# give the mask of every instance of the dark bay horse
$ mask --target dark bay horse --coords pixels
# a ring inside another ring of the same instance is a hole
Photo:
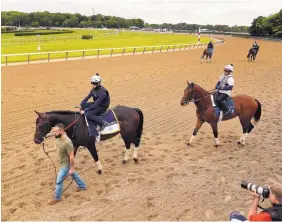
[[[249,62],[250,61],[255,61],[256,56],[257,54],[257,50],[253,48],[252,48],[248,50],[250,51],[249,52],[247,56]]]
[[[96,148],[95,142],[95,138],[88,135],[88,129],[86,123],[85,118],[79,118],[81,113],[70,111],[53,111],[44,113],[40,113],[35,111],[38,116],[36,120],[36,129],[34,137],[34,142],[37,144],[41,144],[44,140],[44,138],[51,130],[57,123],[62,123],[66,126],[68,126],[76,120],[75,124],[68,128],[66,132],[68,136],[72,141],[74,146],[75,155],[79,146],[85,146],[89,151],[92,155],[98,167],[98,173],[101,174],[102,172],[102,166],[99,160]],[[126,152],[124,160],[122,161],[125,165],[129,158],[130,145],[134,144],[135,146],[133,154],[134,163],[138,163],[137,151],[140,144],[141,137],[143,129],[143,124],[144,118],[143,114],[141,110],[137,108],[133,108],[122,106],[117,106],[112,109],[115,113],[120,125],[120,132],[113,134],[105,135],[101,135],[101,140],[106,140],[112,138],[120,133],[123,140],[124,140],[126,148]]]
[[[188,86],[184,89],[184,94],[180,102],[182,106],[189,104],[189,102],[194,102],[197,109],[196,113],[197,117],[197,122],[192,136],[188,144],[188,146],[192,144],[192,140],[197,134],[203,123],[206,122],[210,124],[212,128],[215,140],[215,147],[218,147],[220,144],[218,137],[218,123],[219,117],[215,116],[211,98],[211,94],[199,86],[193,83],[190,84],[187,80]],[[250,120],[254,119],[254,123],[256,123],[260,120],[261,114],[261,105],[259,101],[249,96],[245,95],[237,95],[231,98],[235,101],[234,102],[236,111],[234,115],[228,115],[223,117],[223,121],[231,119],[238,116],[243,130],[243,134],[237,144],[244,144],[247,137],[251,132],[254,127]]]
[[[206,57],[206,62],[211,62],[212,54],[209,49],[205,49],[201,57],[201,62],[205,61],[204,60],[205,55]]]

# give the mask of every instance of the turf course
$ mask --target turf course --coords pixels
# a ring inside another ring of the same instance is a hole
[[[197,37],[191,35],[169,34],[134,32],[121,32],[117,34],[112,30],[74,30],[75,32],[66,34],[62,34],[42,36],[42,40],[40,40],[40,44],[41,52],[63,51],[74,50],[100,49],[109,48],[117,48],[141,46],[169,45],[176,44],[195,44],[197,41]],[[2,54],[38,53],[37,48],[39,44],[38,37],[34,36],[27,36],[15,37],[12,32],[6,34],[2,34],[2,43],[8,42],[4,39],[9,39],[15,41],[18,37],[20,44],[2,44],[1,49]],[[27,56],[16,56],[14,57],[9,57],[8,62],[16,62],[27,61]],[[36,55],[31,55],[29,60],[47,59],[47,55],[38,54]],[[64,53],[51,54],[50,59],[59,58],[63,58],[67,55]],[[93,34],[93,39],[89,40],[84,40],[79,37],[84,34]],[[67,57],[72,57],[81,56],[82,52],[70,52]],[[95,52],[85,52],[85,56],[93,55],[97,55],[97,51]],[[209,38],[201,37],[201,43],[209,42]],[[111,49],[106,51],[100,51],[99,54],[111,54]],[[121,53],[123,50],[114,50],[114,53]],[[65,37],[67,36],[73,39],[60,39],[61,37]],[[152,50],[152,47],[147,47],[146,51]],[[5,57],[1,58],[2,63],[5,62]],[[136,52],[140,51],[143,49],[137,50]],[[159,48],[155,48],[157,51]]]

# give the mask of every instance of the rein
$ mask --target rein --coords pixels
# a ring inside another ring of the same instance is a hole
[[[208,95],[200,98],[198,99],[192,99],[188,102],[194,102],[195,103],[205,98],[209,97],[214,94],[218,92],[214,92],[214,90],[211,90],[206,92],[208,92]]]
[[[61,184],[64,180],[68,178],[68,176],[71,176],[72,178],[71,182],[68,185],[63,191],[62,193],[63,193],[69,188],[73,181],[74,180],[73,175],[69,175],[69,174],[58,183],[57,182],[57,170],[55,165],[53,161],[49,155],[47,151],[46,153],[45,146],[45,139],[54,136],[52,133],[51,135],[50,135],[43,137],[43,141],[42,145],[43,145],[42,147],[44,152],[50,160],[51,161],[54,168],[55,178],[56,178],[55,180],[55,184],[57,185]],[[76,112],[75,114],[75,120],[66,127],[65,130],[66,130],[73,126],[82,116],[79,116],[76,120]]]

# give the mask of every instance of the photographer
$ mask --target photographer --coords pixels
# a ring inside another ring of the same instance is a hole
[[[273,206],[273,207],[265,209],[263,209],[263,211],[257,214],[257,210],[259,206],[260,198],[261,195],[254,192],[252,192],[252,196],[254,197],[254,200],[249,210],[248,217],[250,221],[282,221],[282,184],[278,183],[276,183],[269,187],[270,190],[269,199]]]
[[[276,183],[266,188],[267,187],[260,187],[254,184],[246,182],[247,181],[242,181],[241,186],[242,188],[250,190],[252,195],[254,198],[253,202],[249,210],[248,215],[249,221],[282,221],[282,184],[280,183]],[[237,211],[235,211],[230,214],[230,221],[233,222],[243,221],[247,221],[247,218],[245,217]],[[260,199],[261,197],[266,198],[268,198],[271,203],[272,207],[265,209],[259,206]],[[258,213],[257,212],[258,208],[262,209],[262,212]]]

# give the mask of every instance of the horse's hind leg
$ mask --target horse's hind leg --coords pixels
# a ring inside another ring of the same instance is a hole
[[[249,134],[252,130],[254,127],[251,122],[250,123],[251,118],[247,119],[240,119],[240,122],[242,126],[243,132],[243,134],[240,139],[237,143],[238,145],[240,144],[244,145],[245,143],[245,141]]]
[[[87,147],[89,151],[93,157],[95,161],[98,168],[98,174],[102,174],[102,168],[103,168],[99,160],[98,154],[96,148],[95,142],[94,141],[91,145],[87,146]]]
[[[126,148],[125,152],[125,156],[123,161],[121,162],[124,164],[128,163],[130,151],[130,145],[131,143],[124,138],[123,137],[125,144]]]
[[[131,132],[135,132],[133,131],[129,132],[127,132],[125,137],[124,133],[125,135],[125,132],[122,132],[121,135],[125,143],[126,148],[125,152],[125,156],[123,161],[121,162],[124,164],[128,163],[130,152],[130,147],[132,142],[134,145],[135,138],[135,134]],[[137,156],[138,147],[134,147],[133,154],[133,159],[135,163],[139,163],[138,156],[137,158],[138,154]]]

